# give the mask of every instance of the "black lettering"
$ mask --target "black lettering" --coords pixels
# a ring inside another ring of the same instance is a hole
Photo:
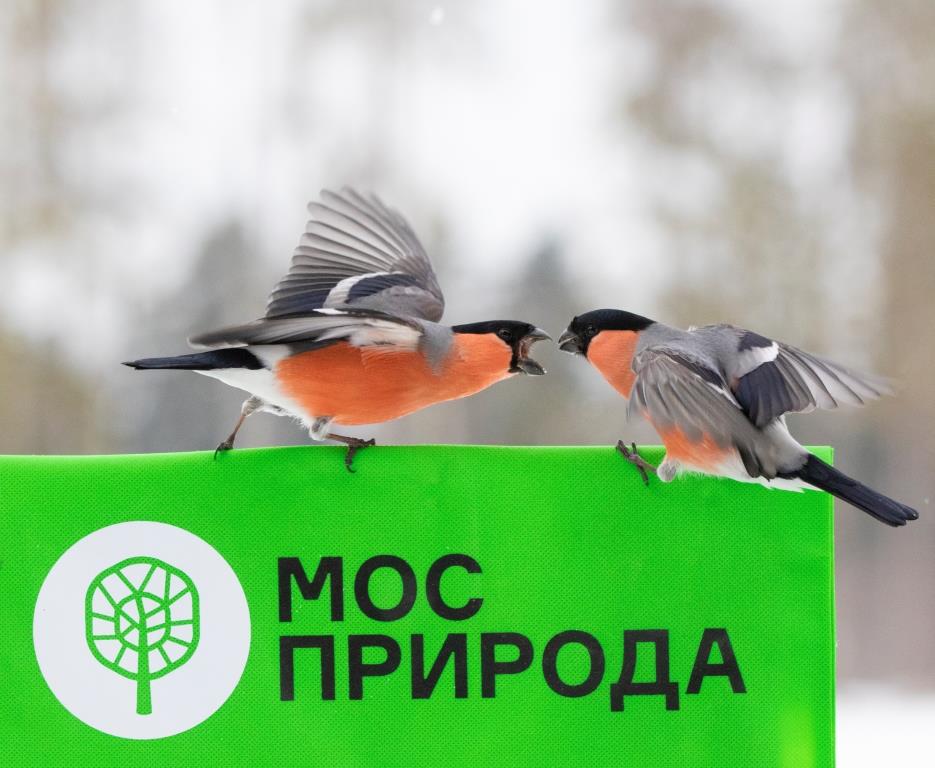
[[[379,555],[370,558],[363,563],[355,576],[354,587],[355,598],[362,612],[370,618],[380,621],[395,621],[407,615],[414,605],[416,597],[416,578],[412,569],[404,559],[391,555]],[[390,608],[379,608],[372,601],[369,591],[371,576],[381,568],[388,568],[397,571],[402,581],[403,591],[398,605]]]
[[[705,677],[721,676],[728,678],[733,693],[746,693],[746,689],[726,628],[706,628],[703,633],[686,690],[687,694],[695,694],[700,692],[701,686]],[[710,661],[711,654],[714,645],[718,646],[722,659],[722,663],[714,663]]]
[[[441,595],[440,584],[442,576],[447,569],[454,567],[459,567],[471,574],[481,573],[480,565],[468,555],[453,553],[444,556],[435,561],[428,571],[426,583],[426,592],[429,605],[436,614],[442,618],[453,620],[465,620],[474,616],[481,608],[484,599],[476,597],[470,598],[464,606],[454,607],[445,602]]]
[[[624,707],[624,696],[629,695],[663,695],[665,699],[665,708],[670,711],[679,709],[678,685],[670,680],[669,657],[669,639],[667,630],[625,630],[624,636],[623,664],[619,680],[610,686],[610,711],[622,711]],[[635,674],[637,649],[639,643],[652,643],[655,648],[655,680],[648,682],[637,682],[633,680]]]
[[[304,600],[319,599],[326,580],[330,577],[330,597],[331,621],[343,621],[343,576],[342,557],[322,557],[316,570],[313,579],[309,581],[299,559],[294,557],[283,557],[278,559],[278,588],[279,622],[292,622],[292,600],[291,581],[294,579]]]
[[[398,669],[401,659],[401,652],[398,643],[389,636],[377,634],[368,634],[364,635],[348,635],[349,692],[349,699],[354,700],[363,699],[363,678],[368,677],[386,676]],[[363,658],[363,652],[365,648],[382,648],[386,653],[386,658],[382,661],[374,663],[364,663]]]
[[[605,669],[605,659],[602,647],[594,636],[582,631],[568,630],[560,633],[551,638],[544,649],[542,663],[544,678],[550,689],[562,696],[574,698],[589,695],[601,684]],[[568,684],[560,678],[557,667],[558,655],[562,648],[571,644],[578,644],[586,649],[589,659],[589,668],[587,676],[580,683]]]
[[[298,636],[280,636],[280,701],[293,701],[295,697],[295,653],[297,649],[306,648],[316,648],[320,651],[321,681],[321,699],[326,700],[335,700],[335,670],[334,637],[319,635],[302,635]]]
[[[533,659],[533,650],[531,642],[526,636],[518,633],[506,632],[502,633],[481,633],[481,685],[483,698],[493,698],[496,694],[496,675],[518,674],[528,669]],[[496,657],[497,646],[512,646],[517,649],[518,655],[513,661],[498,661]]]
[[[468,692],[467,661],[467,634],[448,634],[429,671],[425,674],[424,645],[424,635],[417,634],[411,636],[412,692],[412,699],[426,699],[430,698],[449,660],[454,658],[454,698],[467,698]]]

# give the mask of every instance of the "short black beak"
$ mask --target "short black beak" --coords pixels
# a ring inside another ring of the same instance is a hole
[[[581,354],[580,338],[569,329],[566,329],[564,333],[559,338],[558,343],[560,350],[573,354]]]
[[[542,329],[536,327],[523,338],[529,341],[529,345],[538,341],[551,341],[552,337]]]
[[[525,335],[520,343],[519,353],[516,362],[516,368],[520,371],[528,375],[543,375],[547,372],[540,364],[528,356],[529,350],[534,343],[538,341],[551,341],[551,336],[541,329],[535,327],[532,331]]]

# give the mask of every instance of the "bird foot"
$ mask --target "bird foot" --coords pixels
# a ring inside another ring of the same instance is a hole
[[[217,460],[218,454],[223,452],[230,451],[233,447],[234,443],[232,439],[229,438],[219,443],[214,452],[214,460]]]
[[[656,473],[657,467],[645,461],[637,452],[636,443],[631,443],[629,447],[621,440],[616,444],[616,450],[622,454],[628,461],[636,466],[640,474],[645,485],[649,486],[649,480],[647,470]]]
[[[352,473],[357,472],[353,467],[353,461],[355,456],[358,451],[366,447],[370,447],[376,444],[374,439],[365,440],[356,438],[348,438],[346,442],[347,446],[347,450],[345,455],[344,462],[346,469]]]

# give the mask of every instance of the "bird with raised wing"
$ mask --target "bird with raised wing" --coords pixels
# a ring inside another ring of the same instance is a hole
[[[637,455],[636,446],[618,442],[617,449],[638,468],[648,484],[647,469],[667,483],[682,471],[705,473],[792,490],[813,486],[846,501],[889,526],[901,526],[918,517],[918,512],[865,486],[812,455],[792,437],[786,425],[785,413],[859,405],[890,391],[885,379],[855,372],[826,359],[744,329],[724,324],[681,330],[626,311],[602,308],[574,317],[559,341],[561,350],[584,356],[622,396],[655,427],[666,449],[665,460],[656,468]]]
[[[336,440],[349,446],[344,462],[350,471],[356,451],[375,442],[335,433],[332,425],[355,426],[389,421],[440,402],[466,397],[519,373],[541,375],[546,371],[529,356],[531,345],[550,336],[529,322],[497,320],[450,326],[440,324],[445,302],[427,253],[406,220],[376,197],[346,188],[338,192],[323,190],[320,201],[309,204],[310,219],[292,258],[291,268],[275,287],[268,300],[265,316],[252,322],[194,336],[189,343],[207,350],[179,356],[141,359],[124,364],[137,369],[188,369],[249,392],[232,433],[217,448],[218,452],[231,449],[241,425],[250,414],[261,411],[290,416],[305,424],[313,440]]]

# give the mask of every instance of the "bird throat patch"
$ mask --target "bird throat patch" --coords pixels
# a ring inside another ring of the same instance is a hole
[[[833,766],[834,751],[832,499],[821,492],[789,493],[724,480],[687,477],[647,486],[613,448],[379,447],[358,454],[355,475],[344,471],[341,448],[317,447],[148,456],[0,458],[0,582],[5,602],[0,651],[6,693],[0,699],[0,763],[20,766],[163,765],[184,766],[570,766]],[[662,451],[646,448],[643,455],[655,464]]]

